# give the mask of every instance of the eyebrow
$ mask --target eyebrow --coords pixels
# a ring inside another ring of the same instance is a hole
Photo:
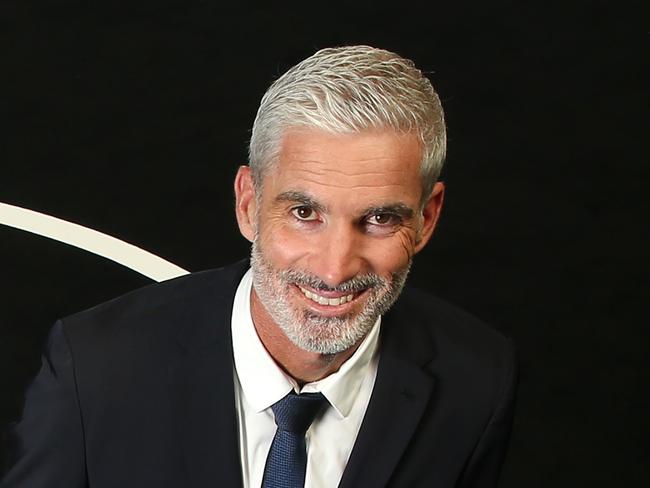
[[[401,217],[406,220],[412,219],[414,215],[414,210],[402,202],[395,203],[373,207],[368,208],[364,213],[364,215],[381,214],[392,214],[397,215]]]
[[[299,203],[303,205],[307,206],[319,212],[327,213],[327,208],[323,205],[318,202],[308,195],[302,192],[293,190],[289,190],[281,193],[275,197],[275,202],[290,202]]]

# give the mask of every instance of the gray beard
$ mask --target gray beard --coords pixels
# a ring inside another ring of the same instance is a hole
[[[411,261],[403,268],[394,273],[390,282],[375,274],[367,274],[355,277],[333,288],[311,274],[296,270],[277,271],[265,257],[256,238],[253,243],[251,253],[251,265],[254,289],[262,304],[271,317],[294,345],[306,351],[324,354],[335,354],[346,350],[358,343],[369,331],[380,316],[392,306],[399,296],[405,284],[411,265]],[[348,294],[368,289],[369,296],[363,309],[356,314],[350,314],[334,317],[324,317],[306,309],[298,309],[290,303],[290,285],[300,285],[322,290],[336,291]]]

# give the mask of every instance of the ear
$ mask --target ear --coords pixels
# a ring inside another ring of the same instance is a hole
[[[236,217],[241,234],[250,242],[254,240],[256,232],[256,206],[255,189],[253,183],[250,166],[240,166],[236,175],[234,183]]]
[[[416,253],[423,249],[431,237],[438,221],[443,204],[445,188],[444,183],[440,182],[436,182],[428,199],[422,210],[422,225],[418,234],[418,238],[416,243],[415,252]]]

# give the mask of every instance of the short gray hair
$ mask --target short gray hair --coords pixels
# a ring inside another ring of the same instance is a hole
[[[422,199],[426,200],[439,176],[444,161],[446,149],[446,134],[443,110],[438,96],[429,81],[411,61],[389,51],[362,45],[322,49],[290,69],[273,83],[262,98],[253,127],[249,150],[249,161],[255,186],[260,189],[265,172],[276,162],[283,136],[287,129],[304,127],[320,129],[332,133],[351,133],[375,129],[392,129],[400,133],[413,133],[417,135],[422,148],[421,174],[422,180]]]

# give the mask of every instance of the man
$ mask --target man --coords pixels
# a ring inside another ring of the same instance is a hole
[[[250,266],[246,262],[153,285],[58,322],[52,331],[41,371],[27,392],[22,421],[14,428],[13,464],[1,487],[205,487],[209,486],[406,487],[495,487],[510,431],[516,375],[511,342],[465,313],[427,294],[403,289],[412,259],[430,240],[442,208],[444,187],[438,179],[446,148],[442,107],[429,82],[411,62],[392,53],[364,46],[321,50],[285,73],[266,92],[255,120],[250,147],[250,166],[240,167],[235,180],[236,216],[242,235],[252,242]]]

